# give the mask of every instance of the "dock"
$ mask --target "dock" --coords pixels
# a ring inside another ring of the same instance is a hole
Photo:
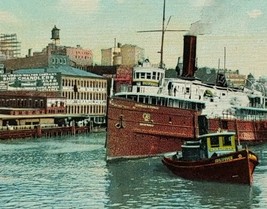
[[[35,138],[48,137],[46,138],[55,137],[59,137],[69,135],[84,134],[89,133],[93,130],[88,126],[77,127],[73,126],[67,127],[60,127],[55,125],[51,126],[15,126],[9,127],[3,126],[5,127],[0,127],[0,140],[16,139],[29,138]]]

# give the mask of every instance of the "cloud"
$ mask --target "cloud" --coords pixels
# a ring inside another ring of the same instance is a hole
[[[0,19],[3,24],[3,22],[5,23],[14,24],[19,22],[19,21],[16,16],[11,13],[10,13],[6,11],[0,11]]]
[[[60,0],[59,5],[59,9],[64,10],[70,11],[71,12],[80,14],[81,13],[92,13],[98,10],[100,0]]]
[[[246,13],[248,14],[250,18],[254,18],[255,19],[262,15],[263,14],[261,10],[253,9],[255,10],[252,10]]]

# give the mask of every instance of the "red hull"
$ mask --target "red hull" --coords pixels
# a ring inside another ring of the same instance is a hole
[[[197,120],[199,113],[198,111],[159,106],[148,105],[121,98],[114,98],[109,101],[108,110],[107,142],[106,144],[107,152],[107,159],[122,158],[130,158],[154,156],[160,154],[173,151],[180,150],[184,140],[194,140],[198,134],[198,129]]]
[[[237,152],[210,159],[198,161],[185,161],[174,159],[171,157],[164,157],[162,161],[164,165],[176,175],[186,179],[195,180],[215,181],[218,182],[231,183],[246,184],[251,185],[253,180],[253,173],[255,168],[258,164],[258,160],[257,156],[253,153],[247,150],[243,150]]]
[[[143,103],[138,103],[129,99],[125,99],[116,97],[109,100],[107,118],[108,116],[106,151],[107,160],[118,158],[132,158],[153,156],[168,152],[172,152],[181,150],[181,145],[187,140],[194,140],[199,134],[198,116],[200,115],[200,111],[177,108],[151,105]],[[208,132],[216,132],[220,129],[236,132],[237,138],[242,142],[257,143],[262,142],[267,140],[267,121],[244,120],[224,119],[214,118],[212,119],[208,119]]]
[[[267,139],[267,120],[250,120],[232,119],[228,119],[212,118],[214,119],[209,119],[209,132],[215,132],[220,128],[226,130],[235,132],[238,139],[242,142],[248,142],[254,144],[265,142]]]

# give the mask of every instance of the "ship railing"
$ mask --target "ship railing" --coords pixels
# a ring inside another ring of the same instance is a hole
[[[239,120],[254,121],[258,121],[265,120],[267,119],[267,115],[248,115],[244,114],[240,115],[224,114],[220,116],[219,115],[215,115],[212,117],[210,118],[218,118],[230,120],[237,120],[235,119]]]
[[[3,131],[8,130],[7,127],[8,126],[0,126],[0,131]]]
[[[235,117],[238,119],[248,120],[255,121],[266,120],[267,118],[267,116],[265,115],[242,115]]]
[[[41,129],[46,128],[53,128],[58,127],[58,124],[42,124],[40,125]]]

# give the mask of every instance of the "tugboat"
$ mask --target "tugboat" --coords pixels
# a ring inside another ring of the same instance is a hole
[[[247,149],[243,149],[240,144],[236,145],[235,132],[220,131],[215,133],[209,133],[198,137],[198,140],[192,141],[186,141],[184,145],[182,145],[182,153],[178,152],[169,156],[164,156],[162,160],[163,164],[176,175],[185,179],[196,180],[213,181],[227,183],[233,183],[251,185],[253,181],[253,173],[256,167],[259,163],[257,155]]]

